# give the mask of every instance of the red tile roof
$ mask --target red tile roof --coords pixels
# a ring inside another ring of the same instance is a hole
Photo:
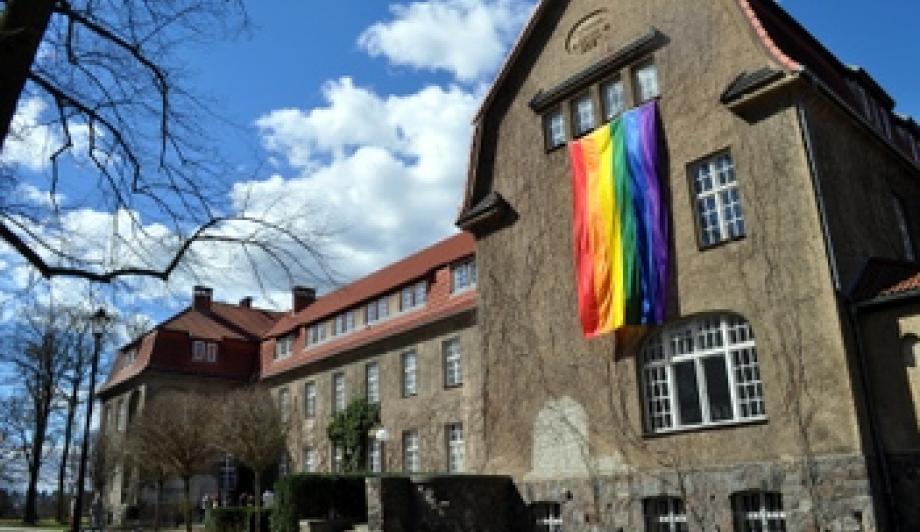
[[[883,290],[879,293],[884,296],[893,295],[916,291],[920,292],[920,271],[912,276],[902,280]]]
[[[164,328],[179,331],[187,331],[191,337],[218,340],[224,338],[249,339],[261,338],[282,317],[284,313],[217,302],[212,302],[209,310],[198,310],[191,307],[160,326]]]
[[[878,258],[870,258],[864,266],[851,292],[851,298],[855,301],[866,301],[882,297],[907,293],[914,291],[920,292],[920,263]]]
[[[306,349],[295,348],[295,354],[283,360],[274,360],[273,344],[263,344],[261,378],[269,378],[286,372],[377,341],[465,312],[476,307],[478,295],[474,289],[461,294],[447,298],[432,298],[424,308],[410,311],[376,324],[367,325],[357,331]]]
[[[435,244],[320,298],[315,302],[297,314],[286,316],[276,323],[264,336],[269,337],[281,336],[302,325],[330,317],[340,312],[383,294],[390,292],[443,266],[474,253],[475,241],[471,234],[463,232]]]

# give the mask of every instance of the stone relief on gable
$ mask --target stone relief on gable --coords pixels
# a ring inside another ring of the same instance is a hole
[[[611,32],[611,25],[609,14],[606,9],[600,9],[589,14],[576,23],[569,32],[566,42],[566,49],[569,54],[584,54],[595,49],[598,45]]]

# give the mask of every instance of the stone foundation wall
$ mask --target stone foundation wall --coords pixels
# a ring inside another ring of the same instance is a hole
[[[565,532],[630,531],[644,530],[643,500],[650,497],[670,496],[683,498],[687,507],[687,517],[691,530],[708,531],[734,531],[731,497],[736,493],[755,490],[781,493],[787,528],[791,531],[861,531],[877,531],[865,460],[857,454],[815,459],[809,463],[793,460],[768,463],[754,463],[716,468],[636,472],[590,479],[551,480],[519,483],[520,492],[526,502],[560,502]]]

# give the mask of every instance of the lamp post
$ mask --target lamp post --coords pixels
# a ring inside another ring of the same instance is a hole
[[[93,410],[95,383],[103,332],[110,318],[103,309],[99,308],[90,319],[94,341],[94,349],[91,364],[90,384],[84,426],[84,434],[82,444],[75,499],[71,528],[71,532],[79,532],[82,513],[82,502],[84,490],[87,457],[90,432],[90,422]]]

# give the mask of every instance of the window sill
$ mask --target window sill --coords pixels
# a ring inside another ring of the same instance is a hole
[[[463,387],[463,383],[461,381],[460,383],[452,384],[444,384],[444,388],[445,390],[449,390],[461,388]]]
[[[769,422],[768,417],[764,416],[763,417],[751,418],[740,420],[734,420],[674,428],[655,432],[650,432],[646,431],[642,436],[646,439],[654,439],[679,434],[684,434],[731,428],[750,426],[765,425]]]
[[[724,239],[712,244],[707,245],[699,244],[699,251],[703,252],[719,248],[730,244],[736,242],[742,241],[746,239],[746,235],[741,235],[735,237]]]

